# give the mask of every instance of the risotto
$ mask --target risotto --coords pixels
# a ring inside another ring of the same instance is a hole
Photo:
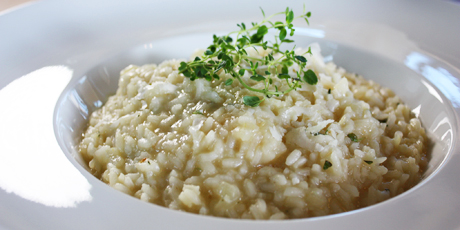
[[[243,87],[237,80],[229,87],[224,82],[232,76],[220,71],[220,80],[207,81],[203,79],[192,81],[178,72],[180,61],[174,60],[166,61],[158,65],[128,66],[121,73],[118,90],[102,107],[91,115],[88,127],[78,148],[93,174],[112,187],[142,200],[173,209],[206,215],[234,218],[255,219],[284,219],[320,216],[348,211],[375,204],[404,192],[419,182],[427,163],[427,137],[419,119],[412,114],[410,109],[389,89],[350,73],[332,63],[324,63],[318,44],[312,44],[311,49],[313,55],[306,54],[307,68],[312,69],[318,77],[318,83],[314,85],[304,84],[299,88],[279,97],[266,98],[257,108],[242,104],[243,96],[261,96]],[[267,51],[259,50],[248,54],[257,57],[267,56]],[[274,84],[281,88],[286,87],[284,81],[274,79]],[[293,65],[288,71],[293,72],[299,66]],[[263,83],[252,81],[254,88]],[[251,76],[246,72],[243,79]],[[300,54],[306,50],[295,50]]]

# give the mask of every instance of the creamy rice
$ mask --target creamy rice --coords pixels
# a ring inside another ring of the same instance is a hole
[[[371,205],[395,196],[409,189],[419,182],[427,162],[425,131],[420,122],[392,91],[348,72],[332,63],[323,63],[318,44],[312,44],[313,55],[307,55],[307,67],[316,72],[319,82],[314,86],[303,83],[302,87],[285,95],[264,100],[258,107],[245,106],[242,102],[243,95],[262,96],[245,89],[236,80],[231,87],[223,84],[230,76],[221,71],[219,80],[209,82],[203,79],[192,81],[177,72],[180,61],[174,60],[166,61],[158,65],[129,66],[121,72],[118,90],[103,107],[92,114],[87,129],[79,146],[80,152],[87,162],[93,174],[114,188],[145,201],[178,210],[208,215],[236,218],[261,219],[281,219],[311,217],[343,212]],[[284,82],[275,80],[274,84],[282,89],[287,87]],[[247,72],[243,78],[249,83],[262,84],[251,80]],[[255,56],[266,55],[265,51],[250,53]],[[295,64],[289,71],[295,70]]]

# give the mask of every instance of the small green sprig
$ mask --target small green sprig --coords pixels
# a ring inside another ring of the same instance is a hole
[[[328,168],[332,167],[332,163],[327,160],[324,162],[323,169],[323,170],[327,170]]]
[[[358,139],[357,135],[353,133],[349,133],[347,136],[352,140],[350,141],[357,142],[361,141],[361,139]]]
[[[209,81],[219,80],[219,73],[222,71],[231,75],[233,78],[227,79],[224,84],[230,87],[236,79],[242,86],[251,91],[261,93],[265,96],[261,99],[257,96],[243,96],[243,103],[249,106],[256,107],[264,100],[273,96],[280,96],[301,87],[301,81],[305,82],[313,86],[319,81],[314,71],[310,69],[305,70],[307,59],[303,56],[307,54],[312,54],[310,49],[302,55],[296,55],[293,49],[284,51],[280,50],[281,44],[295,42],[287,37],[294,35],[295,30],[292,23],[295,19],[302,18],[309,24],[310,12],[305,12],[305,6],[303,14],[294,18],[294,13],[289,7],[284,11],[265,17],[265,12],[261,9],[264,19],[259,23],[252,23],[252,27],[248,27],[243,23],[237,25],[240,29],[223,36],[219,36],[213,35],[213,43],[209,46],[201,57],[196,57],[193,61],[180,63],[179,72],[192,81],[199,78],[203,78]],[[269,54],[262,58],[248,56],[247,49],[252,48],[256,49],[259,47],[269,51]],[[254,88],[241,79],[247,70],[251,74],[250,80],[258,82],[263,82],[263,88]],[[273,78],[277,78],[286,81],[288,89],[283,90],[279,90],[277,86],[273,84]],[[278,31],[274,42],[265,41],[265,36],[271,28]],[[295,63],[300,67],[295,72],[294,78],[288,73],[288,67]],[[279,21],[273,22],[269,20],[275,16],[285,14],[285,21]],[[264,66],[265,71],[260,70],[259,66]],[[275,59],[275,55],[279,56]]]

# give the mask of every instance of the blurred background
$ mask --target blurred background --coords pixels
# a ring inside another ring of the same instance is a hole
[[[31,0],[0,0],[0,12],[9,8],[11,8],[27,2],[31,2]]]

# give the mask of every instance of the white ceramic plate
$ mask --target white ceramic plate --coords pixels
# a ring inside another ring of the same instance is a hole
[[[460,189],[460,148],[457,143],[459,139],[460,117],[460,3],[453,1],[389,1],[381,2],[359,1],[290,1],[288,5],[302,11],[303,3],[312,13],[310,28],[299,20],[296,39],[298,46],[305,46],[312,42],[321,43],[325,57],[350,71],[359,73],[392,89],[419,114],[432,140],[432,158],[424,180],[418,185],[400,196],[370,207],[346,213],[316,218],[281,221],[250,221],[207,217],[175,211],[143,202],[110,188],[87,172],[74,148],[88,115],[103,103],[109,93],[113,93],[117,84],[117,72],[129,64],[141,64],[173,58],[187,58],[195,48],[203,48],[210,40],[210,35],[234,30],[236,23],[260,20],[259,5],[268,14],[284,10],[287,4],[280,1],[158,1],[80,1],[38,1],[0,15],[0,229],[258,229],[460,229],[460,199],[457,194]]]

